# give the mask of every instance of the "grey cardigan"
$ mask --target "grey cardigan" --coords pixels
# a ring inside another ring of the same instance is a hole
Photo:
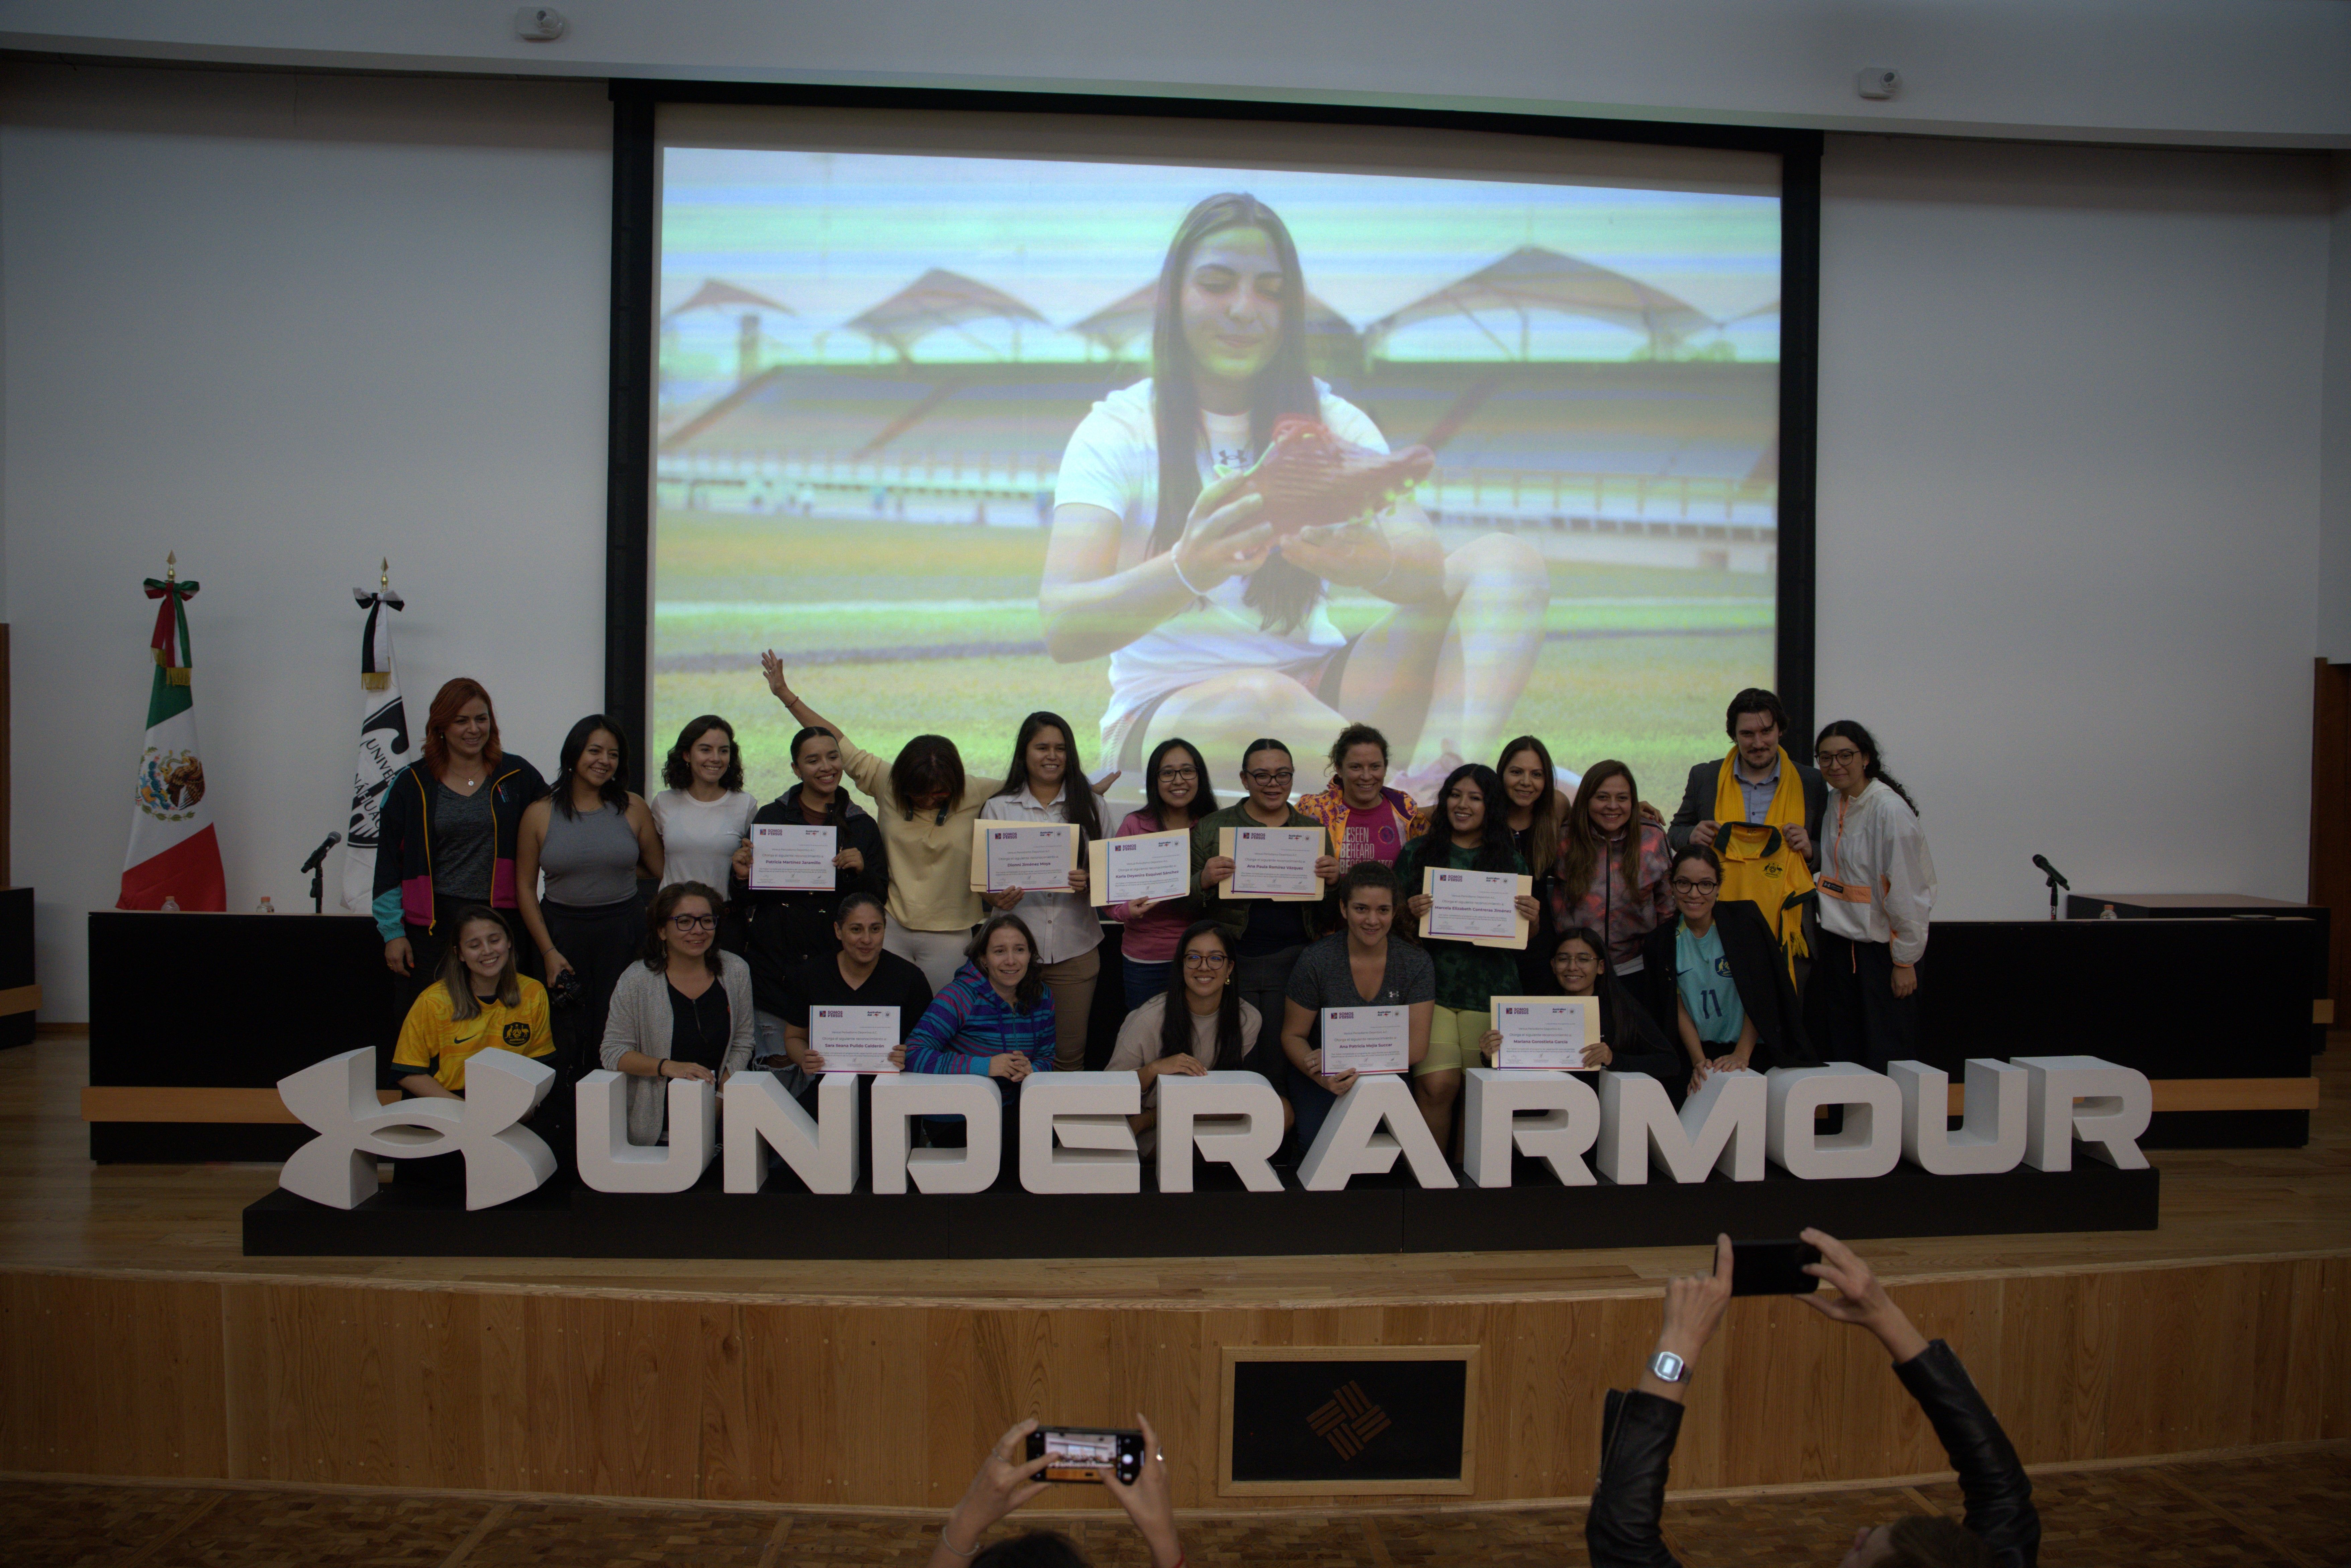
[[[601,1067],[617,1071],[622,1055],[631,1050],[659,1060],[671,1058],[674,1019],[664,971],[649,970],[642,961],[630,963],[616,983],[609,1004],[608,1021],[600,1054]],[[744,958],[721,950],[721,980],[728,1004],[731,1034],[722,1060],[722,1079],[743,1071],[752,1051],[754,1023],[750,971]],[[665,1125],[667,1086],[660,1078],[626,1077],[628,1141],[634,1146],[658,1144]]]

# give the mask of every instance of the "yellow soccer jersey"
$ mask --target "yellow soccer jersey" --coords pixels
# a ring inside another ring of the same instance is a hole
[[[521,999],[512,1009],[492,999],[470,1020],[453,1020],[451,998],[441,984],[431,985],[418,996],[403,1024],[393,1055],[393,1079],[426,1072],[453,1092],[465,1092],[466,1060],[483,1049],[499,1048],[529,1057],[544,1057],[553,1052],[548,997],[543,985],[527,977],[517,977]]]

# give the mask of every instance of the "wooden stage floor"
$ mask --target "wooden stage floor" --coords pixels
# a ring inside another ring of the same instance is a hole
[[[1479,1460],[1472,1502],[1558,1500],[1583,1494],[1596,1464],[1600,1390],[1627,1382],[1654,1330],[1657,1280],[1703,1261],[1698,1249],[1271,1259],[912,1263],[244,1259],[239,1211],[275,1186],[274,1166],[92,1166],[78,1104],[86,1072],[82,1040],[50,1037],[0,1057],[0,1470],[917,1508],[952,1500],[984,1440],[1020,1416],[1112,1425],[1143,1404],[1182,1453],[1178,1499],[1190,1507],[1303,1507],[1311,1500],[1219,1498],[1213,1477],[1221,1347],[1480,1344]],[[2156,1232],[1873,1240],[1864,1249],[1928,1333],[1950,1338],[2032,1462],[2074,1463],[2351,1438],[2351,1030],[2335,1035],[2307,1149],[2161,1152],[2163,1222]],[[1925,1474],[1940,1455],[1874,1349],[1791,1302],[1742,1303],[1698,1381],[1675,1484],[1714,1489]]]

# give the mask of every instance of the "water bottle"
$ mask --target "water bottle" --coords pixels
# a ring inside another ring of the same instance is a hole
[[[2097,919],[2111,921],[2119,918],[2113,904],[2105,904],[2102,908]]]
[[[259,915],[272,915],[276,913],[270,895],[263,894],[260,899],[256,913]]]
[[[176,913],[181,912],[181,908],[174,896],[167,894],[160,908],[160,912]]]

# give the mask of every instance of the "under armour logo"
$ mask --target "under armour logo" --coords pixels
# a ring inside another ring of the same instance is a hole
[[[376,1158],[413,1158],[454,1153],[465,1155],[467,1209],[492,1207],[537,1190],[557,1168],[554,1154],[534,1132],[516,1124],[543,1099],[555,1081],[552,1070],[538,1061],[496,1048],[483,1050],[467,1059],[467,1088],[465,1099],[412,1098],[383,1106],[375,1098],[376,1053],[363,1048],[338,1054],[278,1082],[281,1099],[297,1118],[321,1134],[287,1158],[279,1176],[282,1189],[329,1207],[350,1209],[377,1193]]]
[[[1335,1391],[1331,1400],[1306,1417],[1311,1428],[1328,1441],[1343,1459],[1351,1460],[1364,1449],[1369,1441],[1394,1424],[1383,1409],[1372,1403],[1358,1383],[1351,1382]]]

